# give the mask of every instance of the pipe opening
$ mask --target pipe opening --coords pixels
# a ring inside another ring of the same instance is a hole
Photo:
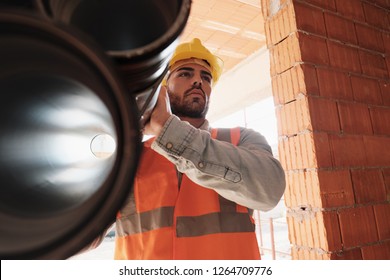
[[[112,156],[115,152],[116,148],[116,142],[114,138],[111,135],[107,134],[101,134],[97,135],[92,139],[90,148],[95,157],[102,159],[108,158]]]

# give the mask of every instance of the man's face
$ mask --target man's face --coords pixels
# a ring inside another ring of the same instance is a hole
[[[189,63],[181,66],[172,72],[167,82],[167,90],[170,100],[172,113],[180,117],[205,118],[209,105],[209,99],[211,91],[212,77],[210,71],[205,67],[195,63]]]

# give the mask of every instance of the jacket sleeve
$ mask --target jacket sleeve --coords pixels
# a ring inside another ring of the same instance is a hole
[[[285,191],[285,177],[284,172],[278,160],[273,157],[271,149],[264,137],[260,134],[250,129],[241,128],[241,136],[238,146],[225,142],[213,139],[208,131],[197,129],[186,122],[181,121],[175,116],[171,116],[165,124],[163,130],[153,143],[152,148],[175,164],[178,170],[188,176],[191,180],[200,185],[214,190],[225,198],[252,209],[267,211],[276,206]]]

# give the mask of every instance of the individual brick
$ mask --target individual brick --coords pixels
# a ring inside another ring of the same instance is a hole
[[[316,208],[321,208],[322,204],[320,195],[321,191],[317,172],[313,170],[305,170],[304,173],[304,184],[308,186],[310,186],[312,195],[312,206]]]
[[[308,98],[302,95],[297,99],[296,106],[296,114],[298,129],[299,132],[307,131],[308,130],[312,131],[313,129],[311,115],[310,117],[309,111]]]
[[[326,208],[337,207],[349,206],[353,206],[355,202],[354,195],[354,190],[352,184],[351,176],[349,170],[319,170],[318,175],[320,186],[321,191],[322,207]]]
[[[344,248],[350,248],[364,245],[370,243],[378,241],[378,234],[376,225],[375,218],[372,206],[366,206],[364,207],[354,208],[350,208],[344,209],[339,211],[339,220],[343,246],[344,244]]]
[[[353,95],[351,83],[350,79],[347,73],[340,71],[328,68],[318,68],[317,71],[318,80],[320,95],[323,97],[330,97],[345,100],[353,100]]]
[[[383,136],[377,136],[363,136],[363,140],[365,153],[367,158],[367,166],[376,167],[385,167],[389,166],[390,158],[390,138]]]
[[[385,78],[389,78],[389,72],[387,69],[387,63],[385,57],[379,54],[367,51],[361,50],[359,50],[359,55],[362,71],[365,74],[374,77]]]
[[[310,110],[311,121],[313,130],[318,131],[323,131],[340,132],[340,123],[336,101],[330,99],[313,97],[309,96],[308,99],[308,103]]]
[[[296,31],[297,30],[295,13],[294,12],[294,6],[291,2],[284,6],[287,9],[283,10],[283,17],[284,29],[287,35]]]
[[[382,38],[384,45],[384,52],[388,54],[389,52],[390,54],[390,32],[381,32],[382,36]]]
[[[292,207],[296,207],[297,204],[295,195],[295,191],[294,182],[292,176],[293,172],[286,172],[286,187],[284,195],[284,198],[287,209],[291,208]]]
[[[390,1],[388,0],[371,0],[372,3],[384,8],[390,10]]]
[[[289,142],[289,138],[285,136],[280,144],[282,144],[284,148],[284,153],[280,153],[280,156],[285,158],[285,162],[286,166],[284,166],[284,170],[288,171],[291,170],[292,170],[291,161],[290,151]]]
[[[303,3],[296,2],[294,5],[295,14],[296,18],[297,29],[303,31],[304,31],[318,35],[326,36],[326,31],[324,19],[322,10],[316,8],[312,6],[309,6]]]
[[[365,104],[348,102],[338,102],[338,109],[339,111],[341,128],[344,133],[351,134],[361,134],[368,135],[373,134],[373,128],[372,130],[371,120],[368,108],[369,107]]]
[[[326,234],[322,235],[320,231],[320,235],[326,238],[327,246],[328,244],[327,251],[334,251],[341,250],[343,245],[342,243],[341,234],[341,229],[339,225],[338,216],[336,212],[334,211],[325,211],[327,212],[322,212],[322,215],[323,223],[319,222],[319,225],[323,224],[324,227],[326,231]]]
[[[275,106],[277,106],[283,104],[284,104],[284,102],[282,98],[282,93],[283,89],[281,86],[281,80],[280,75],[278,75],[271,77],[271,79],[272,93]]]
[[[369,78],[363,76],[357,75],[353,75],[350,77],[352,86],[353,96],[355,101],[363,102],[367,104],[374,104],[378,105],[382,104],[382,98],[381,91],[379,83],[377,79]]]
[[[390,135],[390,107],[371,107],[370,110],[371,117],[374,134]]]
[[[306,164],[306,168],[316,168],[318,167],[317,163],[316,150],[315,144],[313,138],[313,133],[306,133],[298,135],[299,139],[302,144],[302,155],[303,159]]]
[[[281,106],[280,111],[281,119],[283,124],[282,126],[284,130],[283,131],[283,135],[285,135],[289,136],[297,134],[298,132],[297,120],[295,115],[296,107],[295,109],[296,105],[295,106],[296,101],[294,101]]]
[[[297,36],[301,53],[302,62],[309,62],[318,65],[328,65],[329,63],[328,47],[326,41],[326,39],[312,35],[307,34],[299,32]]]
[[[384,32],[380,32],[378,29],[362,24],[356,23],[355,25],[358,42],[359,46],[360,46],[367,49],[377,51],[383,53],[384,53],[385,49],[385,47],[383,42],[382,33]]]
[[[388,13],[385,9],[378,7],[367,2],[362,2],[366,20],[367,23],[378,28],[389,31],[390,29],[390,25]]]
[[[292,62],[292,65],[290,66],[293,66],[303,61],[302,58],[301,54],[302,52],[300,47],[298,38],[299,34],[299,32],[297,31],[288,36],[286,40],[287,40],[287,49],[289,52],[289,57]]]
[[[283,124],[282,119],[281,112],[282,106],[278,106],[276,107],[275,108],[275,114],[277,125],[277,133],[279,137],[285,135],[284,132],[284,122]],[[280,151],[279,154],[280,156]]]
[[[383,174],[386,190],[387,196],[387,200],[390,201],[390,168],[384,168],[382,172],[383,172]]]
[[[390,214],[390,204],[387,203],[385,204],[374,205],[374,210],[377,227],[378,229],[379,239],[382,240],[390,239],[390,218],[389,220]]]
[[[292,78],[292,70],[293,68],[288,69],[290,70],[285,71],[279,75],[281,80],[282,86],[281,98],[280,98],[283,103],[284,104],[292,101],[296,98],[296,94],[297,94],[294,90]]]
[[[278,54],[276,46],[272,45],[270,47],[269,45],[270,61],[270,75],[272,79],[274,77],[279,74],[278,73],[276,69],[277,60],[278,58]]]
[[[365,145],[363,141],[363,137],[354,135],[329,135],[329,138],[332,156],[333,162],[333,166],[338,167],[359,167],[367,165],[367,158],[365,150]]]
[[[353,47],[333,41],[328,41],[328,49],[329,53],[330,65],[335,68],[349,71],[355,73],[361,73],[361,67],[360,63],[359,54],[357,48]]]
[[[339,16],[332,13],[325,13],[324,16],[326,25],[327,37],[338,40],[345,43],[356,45],[357,43],[357,38],[355,30],[354,22],[348,19]]]
[[[292,16],[290,11],[289,8],[289,7],[293,5],[283,5],[283,7],[279,14],[280,14],[279,21],[279,27],[282,40],[283,39],[289,36],[292,32],[296,31],[296,24],[291,24],[293,19],[289,18]]]
[[[376,202],[381,202],[386,201],[386,191],[384,182],[381,171],[378,169],[357,169],[355,170],[351,170],[352,179],[355,198],[357,204],[364,204]]]
[[[365,19],[363,7],[361,1],[351,0],[335,0],[337,12],[343,16],[347,17],[350,19],[363,22],[365,21]]]
[[[363,258],[365,260],[388,260],[390,255],[390,242],[388,241],[384,243],[380,243],[369,246],[364,247],[361,249]]]
[[[333,166],[332,153],[330,146],[329,136],[327,133],[321,132],[314,132],[312,136],[316,153],[316,164],[318,168],[328,168]]]
[[[287,170],[287,167],[285,153],[285,147],[284,143],[285,141],[283,139],[279,138],[278,141],[278,150],[279,160],[281,164],[283,167],[283,169]],[[280,126],[279,124],[278,127]]]
[[[288,232],[289,240],[291,244],[296,245],[297,243],[297,239],[295,231],[295,228],[293,224],[294,222],[294,218],[291,216],[287,215],[286,218],[287,223],[288,227]]]
[[[381,80],[383,81],[379,81],[380,89],[381,87],[381,92],[382,96],[383,104],[387,106],[390,106],[390,81]]]
[[[298,80],[300,91],[309,95],[319,95],[319,88],[317,74],[316,69],[312,65],[306,64],[301,64],[297,69]],[[390,92],[389,95],[390,97]]]
[[[268,21],[270,33],[270,41],[271,45],[275,45],[279,43],[283,38],[282,38],[279,26],[281,22],[280,21],[280,14],[278,13],[275,15]]]
[[[290,71],[292,87],[294,94],[294,96],[299,96],[297,95],[303,94],[300,90],[299,82],[298,71],[298,66],[295,66],[290,69]]]

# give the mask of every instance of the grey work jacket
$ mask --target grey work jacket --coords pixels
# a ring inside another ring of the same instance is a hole
[[[278,160],[273,157],[272,151],[265,138],[259,133],[251,129],[241,128],[240,140],[238,146],[211,138],[209,123],[207,119],[200,129],[195,128],[187,122],[181,121],[177,116],[171,116],[166,122],[161,133],[152,144],[152,149],[162,155],[175,164],[179,172],[185,173],[191,180],[200,185],[212,189],[225,198],[252,209],[267,211],[275,207],[284,193],[285,187],[285,174]]]

